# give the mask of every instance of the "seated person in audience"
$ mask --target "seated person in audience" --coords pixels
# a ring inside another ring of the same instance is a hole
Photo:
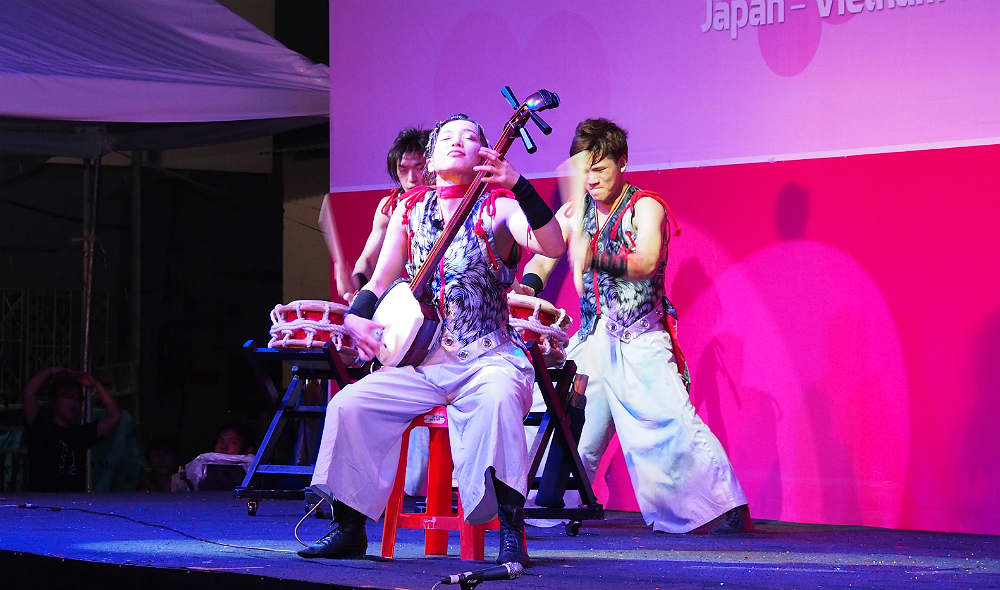
[[[114,399],[94,377],[86,373],[59,367],[51,367],[32,377],[23,390],[24,414],[27,425],[26,434],[29,457],[28,480],[28,491],[55,492],[81,492],[86,490],[86,450],[113,430],[121,419],[121,411]],[[98,395],[106,411],[105,416],[96,421],[81,423],[83,411],[84,387],[91,387]],[[40,408],[38,394],[48,384],[48,408]]]
[[[241,455],[252,455],[254,452],[254,448],[251,443],[249,433],[240,424],[230,424],[224,427],[219,432],[213,451],[218,454]]]
[[[241,424],[228,424],[219,431],[212,453],[203,453],[190,462],[173,478],[172,487],[174,491],[196,490],[200,491],[231,490],[241,484],[248,468],[254,458],[254,450],[249,433]]]

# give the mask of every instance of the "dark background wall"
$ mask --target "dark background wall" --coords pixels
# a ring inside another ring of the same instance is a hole
[[[328,125],[274,136],[271,173],[234,172],[199,168],[241,169],[220,162],[228,147],[205,151],[206,160],[189,169],[167,169],[176,159],[168,152],[143,154],[142,195],[141,373],[136,379],[130,313],[132,285],[132,172],[118,155],[106,156],[100,175],[92,337],[95,374],[119,395],[120,404],[137,416],[141,444],[161,439],[176,446],[181,462],[211,449],[219,426],[239,420],[261,435],[270,419],[269,405],[253,381],[241,347],[246,340],[267,342],[270,310],[282,300],[283,205],[286,163],[328,155]],[[51,364],[80,367],[82,258],[81,235],[86,166],[41,158],[10,158],[0,162],[0,425],[15,426],[20,422],[20,392],[27,378]],[[321,0],[274,3],[274,36],[283,44],[317,62],[328,63],[328,2]],[[268,20],[248,4],[248,18]],[[318,176],[321,187],[328,183],[325,166]],[[242,15],[240,1],[225,3]]]
[[[263,402],[253,385],[239,348],[246,339],[267,335],[269,311],[281,296],[282,183],[279,170],[271,175],[206,171],[161,171],[145,167],[142,178],[142,373],[138,383],[129,382],[127,369],[132,360],[130,311],[131,283],[131,169],[104,165],[101,171],[95,270],[94,365],[102,380],[124,393],[122,407],[137,411],[144,441],[163,438],[175,443],[183,458],[205,451],[214,441],[215,429],[228,420],[259,421]],[[17,403],[23,380],[53,362],[79,368],[79,302],[82,272],[81,236],[84,166],[45,164],[0,184],[0,288],[25,298],[57,295],[69,300],[75,311],[61,320],[71,325],[55,329],[76,344],[48,355],[45,350],[20,351],[21,369],[5,362],[3,403]],[[47,310],[35,308],[30,315],[43,317]],[[4,341],[5,350],[13,355],[13,342]],[[115,372],[121,381],[112,385]]]

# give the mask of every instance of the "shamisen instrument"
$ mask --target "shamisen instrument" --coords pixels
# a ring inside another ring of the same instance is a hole
[[[378,301],[373,320],[385,327],[382,334],[383,346],[377,357],[383,365],[394,366],[417,365],[421,363],[432,346],[441,321],[435,308],[431,303],[432,294],[428,288],[431,278],[447,249],[486,189],[485,171],[479,171],[448,223],[442,231],[427,257],[409,282],[397,282],[388,289]],[[503,157],[518,136],[523,139],[529,153],[535,152],[535,147],[524,126],[530,118],[547,134],[552,131],[535,112],[558,107],[559,95],[543,89],[531,95],[518,107],[509,87],[504,87],[504,95],[516,109],[493,148]]]

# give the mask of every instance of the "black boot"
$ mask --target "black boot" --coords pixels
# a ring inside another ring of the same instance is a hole
[[[526,536],[524,519],[525,515],[523,506],[500,505],[498,512],[500,527],[500,552],[495,563],[502,564],[515,561],[525,568],[529,567],[530,561],[526,546]]]
[[[724,514],[724,522],[717,527],[709,531],[712,534],[718,535],[733,534],[747,534],[753,532],[753,524],[748,505],[744,504],[728,511]]]
[[[334,524],[338,525],[323,537],[312,545],[298,551],[299,556],[307,558],[356,559],[364,559],[367,549],[366,516],[343,503],[335,500],[332,505]]]

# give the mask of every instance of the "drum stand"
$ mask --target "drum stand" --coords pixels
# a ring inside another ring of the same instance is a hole
[[[363,369],[347,369],[335,348],[329,342],[322,348],[300,349],[255,348],[251,339],[245,343],[244,350],[258,385],[274,401],[279,400],[279,394],[272,379],[264,368],[269,361],[280,361],[292,365],[292,378],[276,409],[268,430],[240,487],[236,488],[236,498],[248,500],[248,514],[255,516],[260,499],[304,500],[315,465],[315,451],[301,453],[302,437],[296,442],[295,457],[309,455],[307,464],[281,464],[271,463],[279,439],[290,419],[301,425],[304,419],[324,420],[327,405],[311,406],[302,404],[304,383],[309,379],[320,380],[324,393],[332,380],[341,388],[364,375]],[[536,475],[549,442],[560,445],[563,452],[563,460],[569,463],[569,477],[567,488],[579,490],[583,506],[576,508],[553,508],[531,507],[524,509],[528,518],[570,520],[566,533],[575,536],[582,520],[603,520],[604,508],[598,503],[577,451],[577,444],[571,429],[571,420],[567,412],[567,402],[577,374],[575,362],[567,361],[562,368],[550,369],[546,367],[543,355],[536,342],[530,348],[536,379],[547,408],[541,415],[538,431],[529,449],[530,465],[527,480],[537,487]],[[271,489],[263,487],[266,475],[298,478],[304,482],[299,489]],[[314,450],[318,447],[321,428],[316,429]]]
[[[264,367],[270,361],[279,361],[291,364],[292,378],[276,409],[268,430],[240,487],[235,488],[236,498],[248,500],[248,514],[255,515],[260,499],[305,500],[307,488],[315,467],[315,458],[327,405],[314,406],[302,405],[305,381],[309,379],[320,380],[323,393],[329,392],[329,383],[334,380],[340,389],[361,375],[362,371],[346,368],[335,347],[328,343],[322,348],[294,349],[255,348],[251,339],[245,343],[244,349],[256,380],[262,391],[266,392],[273,404],[279,400],[277,389]],[[314,445],[299,436],[295,445],[293,464],[270,464],[281,435],[288,421],[292,420],[301,425],[306,418],[318,421]],[[297,478],[304,481],[302,487],[295,489],[268,489],[263,486],[265,475]],[[304,455],[308,456],[308,464],[300,464]],[[302,446],[311,450],[303,452]]]
[[[579,490],[583,506],[576,508],[554,508],[532,507],[525,508],[525,514],[527,518],[569,520],[566,531],[569,536],[576,536],[582,520],[604,520],[604,507],[598,502],[577,450],[577,441],[572,432],[570,417],[567,412],[567,405],[577,373],[574,361],[567,361],[562,368],[550,369],[546,367],[544,358],[537,343],[529,342],[536,380],[546,405],[547,410],[542,414],[537,433],[529,449],[530,464],[528,479],[532,488],[539,488],[540,480],[536,476],[546,448],[554,432],[553,444],[559,444],[563,453],[563,461],[568,461],[569,479],[566,488]]]

